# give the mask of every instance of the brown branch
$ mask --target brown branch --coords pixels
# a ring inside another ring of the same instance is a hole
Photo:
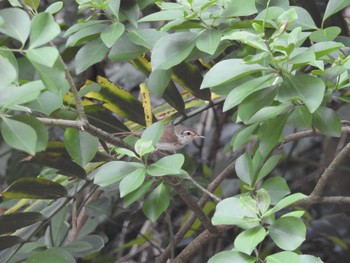
[[[225,232],[230,229],[234,227],[235,226],[230,225],[228,226],[221,226],[217,227],[218,231],[218,234],[213,234],[206,230],[204,231],[193,240],[190,245],[185,248],[175,259],[173,262],[176,263],[180,263],[189,262],[192,257],[199,253],[199,251],[204,245],[213,240],[217,238],[217,237]]]
[[[104,131],[88,123],[85,123],[81,120],[66,120],[62,119],[42,118],[38,118],[40,117],[36,118],[43,123],[47,125],[65,128],[74,128],[79,130],[83,130],[99,138],[104,141],[119,147],[127,148],[128,149],[133,150],[131,147],[119,138],[114,135]]]
[[[334,177],[335,172],[340,165],[343,160],[347,157],[350,151],[350,143],[348,143],[339,153],[333,160],[321,176],[314,189],[310,196],[316,198],[314,197],[319,197],[322,195],[325,188],[328,182],[333,175]]]
[[[170,255],[172,246],[176,246],[182,239],[187,232],[193,224],[196,218],[196,214],[192,212],[184,224],[180,228],[174,237],[174,239],[171,244],[169,244],[160,256],[156,259],[156,263],[162,263],[166,262]],[[216,189],[222,182],[226,177],[235,173],[235,161],[244,151],[246,147],[242,147],[233,152],[233,160],[207,187],[207,191],[214,192]],[[199,208],[203,208],[210,198],[207,194],[203,194],[198,203]]]
[[[309,196],[309,197],[294,204],[292,205],[295,206],[305,206],[322,203],[329,203],[343,205],[349,205],[350,203],[350,197],[348,196],[328,196],[324,197],[314,196]]]

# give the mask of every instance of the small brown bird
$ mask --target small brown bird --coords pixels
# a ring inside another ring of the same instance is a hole
[[[157,150],[171,151],[175,151],[179,149],[192,142],[194,139],[199,138],[205,138],[205,137],[198,134],[195,130],[182,125],[168,125],[164,127],[164,130],[160,138],[160,139],[156,145]]]
[[[194,129],[181,125],[166,125],[160,138],[156,146],[156,150],[167,151],[175,151],[181,148],[190,143],[197,138],[206,138],[198,134]],[[143,132],[121,132],[116,134],[123,136],[130,135],[141,136]]]

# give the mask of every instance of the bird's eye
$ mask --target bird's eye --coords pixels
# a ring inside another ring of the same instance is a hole
[[[192,134],[191,131],[185,131],[184,134],[188,136],[190,136]]]

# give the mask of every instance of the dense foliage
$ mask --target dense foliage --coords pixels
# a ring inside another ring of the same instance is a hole
[[[0,121],[4,174],[0,222],[0,257],[3,262],[165,262],[170,258],[177,262],[303,262],[346,262],[350,225],[345,205],[350,203],[346,175],[350,144],[348,139],[350,43],[346,12],[341,13],[350,4],[350,0],[307,1],[269,0],[185,0],[172,1],[138,0],[85,0],[67,1],[14,0],[0,3]],[[175,124],[184,123],[194,127],[207,138],[196,140],[196,145],[176,153],[158,152],[156,146],[168,122]],[[145,129],[141,137],[123,135]]]

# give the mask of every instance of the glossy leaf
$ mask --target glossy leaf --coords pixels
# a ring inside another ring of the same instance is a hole
[[[49,6],[46,8],[45,12],[52,14],[54,14],[58,12],[62,9],[63,5],[63,2],[62,1],[58,1],[54,3],[53,3]]]
[[[216,210],[212,218],[212,223],[215,225],[236,225],[241,228],[248,229],[259,225],[257,216],[255,212],[249,210],[242,207],[240,199],[237,197],[230,197],[232,198],[227,198],[218,203],[216,207]],[[250,221],[246,219],[253,219]]]
[[[17,213],[1,215],[0,218],[0,234],[6,234],[11,233],[17,230],[26,226],[34,224],[34,223],[42,221],[46,219],[42,214],[35,212],[19,212]]]
[[[242,59],[228,59],[219,62],[207,72],[205,76],[201,85],[201,89],[205,88],[219,85],[247,75],[251,74],[255,72],[264,70],[264,67],[257,64],[251,65],[244,64]]]
[[[293,111],[289,117],[288,122],[291,125],[296,128],[300,128],[309,129],[311,128],[312,120],[312,115],[306,106],[302,105],[300,106],[295,107]]]
[[[99,143],[98,138],[86,132],[71,128],[67,128],[64,134],[64,143],[67,150],[69,154],[79,165],[83,167],[90,162],[95,155],[98,149]]]
[[[38,14],[33,17],[31,25],[30,40],[30,42],[29,49],[33,49],[41,46],[49,42],[55,38],[60,32],[60,28],[50,13],[43,12]]]
[[[99,62],[104,59],[105,56],[109,50],[102,41],[101,39],[96,39],[91,41],[86,44],[80,49],[76,55],[75,62],[76,73],[78,74],[84,71],[91,66]]]
[[[165,184],[161,183],[152,192],[147,198],[144,203],[143,207],[143,211],[147,218],[153,222],[156,222],[160,215],[168,208],[170,201],[170,196],[168,188]]]
[[[237,87],[236,87],[230,92],[226,98],[225,103],[224,101],[223,111],[226,111],[236,106],[240,103],[246,98],[253,93],[257,91],[265,88],[271,85],[270,81],[269,81],[273,76],[269,74],[261,77],[255,78],[249,81],[245,82]]]
[[[263,108],[253,115],[249,120],[245,122],[247,124],[260,123],[265,121],[276,117],[288,111],[292,106],[290,103],[283,103],[277,106],[271,106]]]
[[[65,187],[60,184],[46,179],[40,178],[22,178],[17,180],[13,183],[3,192],[2,192],[1,196],[5,198],[16,199],[21,199],[25,198],[30,199],[56,199],[67,195],[67,191]]]
[[[181,173],[181,168],[185,160],[183,155],[181,154],[172,154],[174,155],[167,156],[150,165],[147,169],[147,173],[153,176],[175,175]]]
[[[267,234],[266,230],[261,226],[256,226],[256,227],[246,230],[242,232],[235,238],[234,245],[237,250],[245,253],[246,254],[250,255],[259,243],[263,241]]]
[[[1,86],[6,86],[16,81],[18,76],[17,71],[13,64],[6,58],[2,56],[0,56],[0,66],[2,70],[0,72],[0,82]],[[0,90],[1,90],[5,88],[1,87]],[[2,100],[3,99],[0,99],[0,103]]]
[[[283,198],[287,195],[290,194],[290,190],[287,183],[285,179],[281,177],[272,177],[267,180],[262,184],[261,188],[265,189],[268,192],[271,199],[271,204],[274,205],[276,204]]]
[[[36,10],[37,10],[38,7],[40,3],[40,0],[24,0],[24,3],[30,7],[31,9]]]
[[[124,196],[123,201],[123,208],[126,208],[130,206],[130,205],[138,200],[145,195],[153,184],[153,181],[148,181],[140,186],[140,187],[128,194]]]
[[[337,113],[333,110],[329,108],[324,107],[320,107],[313,115],[313,123],[318,130],[322,133],[328,136],[337,137],[341,136],[341,128],[340,119]]]
[[[350,5],[350,1],[348,0],[330,0],[327,4],[327,5],[323,18],[323,22],[332,15],[344,8]]]
[[[107,24],[102,24],[102,21],[93,21],[95,20],[87,22],[81,23],[79,23],[74,25],[68,29],[64,35],[65,36],[69,36],[66,43],[66,46],[76,46],[85,42],[89,40],[92,40],[97,38],[101,32],[107,28]]]
[[[157,70],[151,72],[148,79],[148,86],[151,92],[159,97],[161,97],[168,86],[171,79],[171,71],[169,70]]]
[[[267,160],[261,168],[259,172],[257,177],[256,182],[258,182],[270,173],[276,166],[281,158],[281,155],[273,155]]]
[[[198,49],[211,55],[213,55],[217,49],[220,43],[222,34],[221,36],[221,32],[213,28],[208,28],[199,35],[196,41],[196,46]]]
[[[150,126],[144,131],[142,133],[141,139],[148,141],[152,141],[152,145],[155,147],[163,133],[164,129],[164,124],[161,122],[156,122]]]
[[[0,28],[0,32],[13,38],[18,40],[19,41],[24,45],[29,35],[31,22],[28,15],[27,14],[24,10],[16,8],[6,8],[1,10],[0,11],[0,17],[3,19],[4,23]]]
[[[282,263],[288,260],[288,263],[300,263],[299,259],[299,255],[297,253],[288,251],[284,251],[282,252],[277,253],[267,256],[266,259],[266,263]]]
[[[283,217],[276,220],[269,228],[269,235],[276,245],[282,249],[287,250],[293,250],[298,248],[305,239],[306,233],[306,227],[302,220],[298,218],[294,217]]]
[[[45,150],[48,144],[48,137],[49,137],[47,128],[44,124],[35,118],[31,116],[25,115],[18,115],[11,118],[14,120],[19,121],[28,125],[35,130],[37,137],[36,148],[36,152],[40,152]]]
[[[103,42],[108,48],[112,47],[115,42],[119,39],[124,32],[125,30],[125,26],[121,23],[117,22],[112,24],[106,28],[101,32],[101,38]]]
[[[279,99],[288,101],[292,100],[299,99],[305,103],[311,113],[315,112],[322,102],[324,96],[325,90],[325,84],[321,79],[307,75],[303,74],[304,75],[300,74],[295,76],[288,76],[281,85],[279,89]]]
[[[32,49],[28,49],[26,52],[26,57],[32,62],[38,63],[45,66],[50,67],[52,67],[55,63],[59,55],[59,53],[57,49],[53,47],[40,47],[38,48]]]
[[[47,262],[54,263],[76,263],[76,261],[72,255],[68,252],[62,248],[58,247],[51,247],[42,252],[36,253],[32,255],[27,259],[27,263]]]
[[[332,41],[341,33],[341,29],[339,27],[333,26],[335,27],[329,27],[324,29],[320,29],[316,31],[313,32],[309,37],[311,41],[316,42],[328,41]]]
[[[54,111],[58,109],[62,106],[62,99],[56,93],[49,91],[43,91],[38,97],[38,98],[24,105],[35,111],[37,111],[46,115],[49,115]]]
[[[137,45],[139,45],[149,49],[152,49],[156,42],[161,38],[168,34],[167,32],[161,31],[155,29],[149,28],[145,29],[139,29],[131,31],[128,34],[129,39]]]
[[[134,170],[126,175],[121,181],[119,185],[120,195],[121,198],[139,188],[143,183],[145,179],[146,172],[144,167]]]
[[[29,125],[19,121],[7,118],[2,118],[1,128],[1,132],[4,139],[6,143],[16,149],[24,151],[32,155],[34,155],[36,151],[37,139],[37,135],[35,130]]]
[[[147,50],[144,46],[137,45],[133,42],[124,34],[124,35],[119,38],[114,44],[111,49],[109,53],[108,58],[112,60],[113,61],[125,61],[133,59],[147,52]]]
[[[300,263],[323,263],[323,261],[318,257],[317,257],[310,255],[299,255],[300,261]]]
[[[186,59],[191,52],[195,45],[195,34],[188,32],[178,32],[180,33],[175,33],[167,35],[158,40],[154,46],[151,58],[152,70],[168,69],[180,63]]]
[[[120,181],[121,180],[129,174],[138,169],[142,169],[143,165],[139,163],[134,162],[118,161],[113,161],[105,164],[101,166],[98,170],[95,175],[94,183],[102,187],[104,187]]]
[[[276,212],[289,206],[292,204],[297,202],[306,198],[306,197],[308,197],[301,193],[297,193],[290,195],[286,197],[279,201],[276,205],[272,210],[274,212]]]
[[[239,179],[248,184],[249,185],[251,185],[252,181],[252,176],[253,170],[252,161],[248,153],[245,153],[239,157],[236,162],[235,167],[236,173]]]
[[[241,252],[235,251],[221,251],[209,259],[208,263],[233,263],[231,262],[240,263],[254,263],[255,261],[255,257],[251,257]]]

